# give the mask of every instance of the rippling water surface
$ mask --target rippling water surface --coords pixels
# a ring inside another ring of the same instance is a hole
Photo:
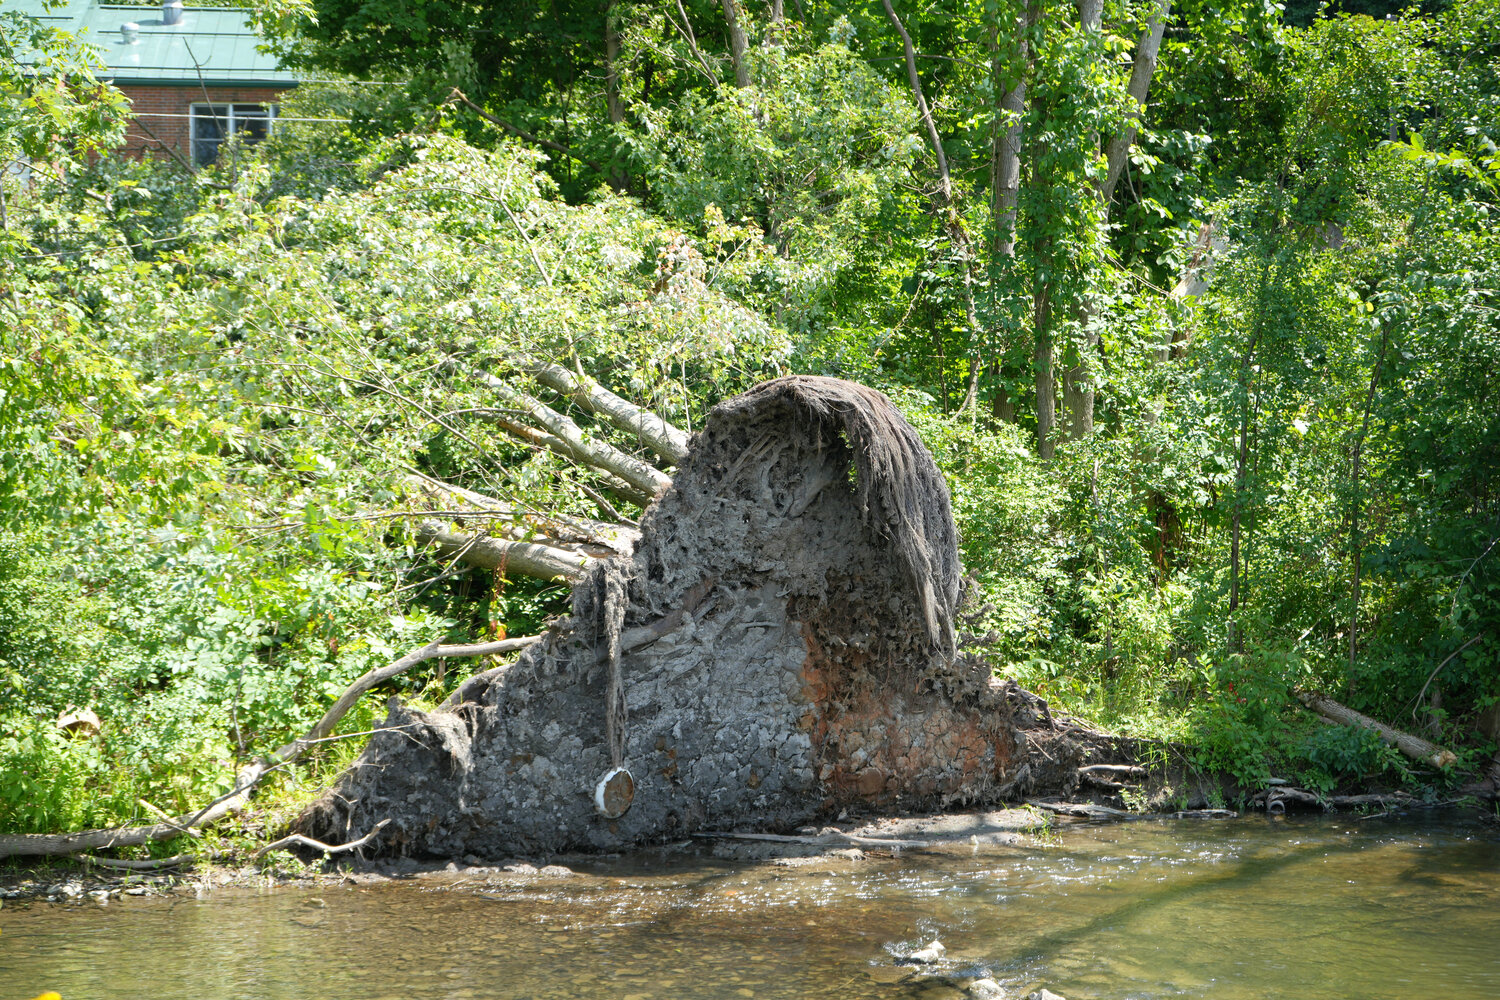
[[[1151,821],[1064,830],[1012,847],[969,847],[799,865],[720,861],[708,856],[593,862],[570,879],[519,881],[483,877],[296,890],[218,890],[199,899],[126,898],[102,907],[37,905],[0,909],[0,1000],[56,990],[67,1000],[322,998],[705,998],[958,998],[965,977],[989,975],[1018,997],[1042,985],[1070,999],[1200,997],[1218,1000],[1370,1000],[1440,996],[1448,1000],[1500,999],[1500,834],[1493,825],[1417,824],[1351,818],[1268,820],[1259,817],[1227,822]],[[935,938],[947,945],[949,962],[925,978],[893,964],[892,953]]]

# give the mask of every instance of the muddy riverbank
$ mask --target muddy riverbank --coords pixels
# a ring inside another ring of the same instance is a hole
[[[0,865],[0,907],[33,904],[101,905],[127,898],[200,898],[217,890],[305,889],[397,883],[440,886],[486,879],[528,884],[572,877],[581,870],[626,859],[647,866],[685,856],[704,855],[737,862],[770,861],[793,866],[964,847],[1016,847],[1081,827],[1137,821],[1210,821],[1239,819],[1241,812],[1209,806],[1205,786],[1192,793],[1179,793],[1174,804],[1193,804],[1196,808],[1149,812],[1123,810],[1108,804],[1108,794],[1065,800],[1039,800],[1018,808],[850,820],[802,829],[789,835],[724,830],[621,854],[564,854],[508,858],[492,863],[473,856],[457,859],[329,857],[305,862],[285,851],[256,862],[230,855],[194,858],[157,871],[126,871],[66,860]],[[1336,815],[1353,823],[1395,817],[1410,822],[1463,823],[1500,829],[1500,821],[1492,810],[1448,803],[1423,807],[1406,796],[1364,793],[1392,805]],[[1293,814],[1311,818],[1324,814],[1297,800]]]
[[[883,841],[856,845],[699,838],[618,857],[592,856],[558,868],[509,866],[396,866],[325,874],[308,883],[229,885],[61,905],[7,903],[0,911],[0,995],[33,996],[50,988],[66,998],[260,1000],[290,996],[441,996],[464,1000],[574,1000],[605,995],[640,1000],[784,1000],[819,997],[962,1000],[988,979],[1006,1000],[1019,1000],[1042,988],[1073,1000],[1208,998],[1215,1000],[1290,1000],[1312,995],[1334,1000],[1431,993],[1457,1000],[1487,1000],[1500,993],[1493,943],[1500,934],[1500,830],[1446,813],[1412,820],[1295,814],[1206,821],[1157,818],[1123,823],[1049,822],[1009,811],[807,832],[804,839],[864,837]],[[897,847],[896,840],[928,841],[922,847]]]

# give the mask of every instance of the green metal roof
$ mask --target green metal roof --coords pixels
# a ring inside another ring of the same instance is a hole
[[[75,0],[48,12],[39,0],[0,0],[0,7],[30,13],[46,24],[69,32],[98,49],[107,68],[98,75],[119,85],[137,84],[174,85],[296,86],[294,74],[279,68],[277,57],[256,51],[262,40],[248,22],[248,9],[184,7],[181,20],[176,25],[165,25],[160,6],[137,6],[100,3],[96,0]],[[139,26],[138,42],[126,43],[120,29],[128,21]]]

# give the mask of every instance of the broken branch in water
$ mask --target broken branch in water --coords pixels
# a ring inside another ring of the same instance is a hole
[[[1415,805],[1419,801],[1409,794],[1399,791],[1388,793],[1369,793],[1349,795],[1326,795],[1304,789],[1285,786],[1277,786],[1258,794],[1252,801],[1262,803],[1269,814],[1280,814],[1286,811],[1288,804],[1305,806],[1327,812],[1339,809],[1360,809],[1370,807],[1379,807],[1384,810],[1383,815],[1391,811],[1392,805],[1397,807]]]
[[[297,834],[292,834],[264,846],[252,854],[252,859],[257,859],[273,850],[295,845],[306,846],[329,854],[342,852],[358,848],[372,840],[384,826],[391,822],[388,818],[380,821],[367,833],[362,838],[340,845],[329,845],[317,840]]]

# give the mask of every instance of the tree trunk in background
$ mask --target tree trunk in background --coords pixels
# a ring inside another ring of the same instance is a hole
[[[1351,556],[1352,569],[1351,606],[1349,625],[1348,686],[1353,691],[1355,665],[1358,646],[1358,632],[1361,595],[1362,542],[1360,524],[1362,512],[1361,483],[1362,447],[1368,433],[1374,399],[1376,394],[1388,340],[1387,329],[1382,322],[1381,338],[1365,402],[1361,427],[1352,447]]]
[[[991,253],[995,259],[1014,258],[1016,218],[1020,186],[1020,163],[1026,106],[1027,75],[1031,68],[1029,29],[1040,15],[1039,4],[1028,4],[1025,20],[1014,27],[1019,40],[1013,50],[1013,73],[1007,73],[1006,61],[1001,52],[998,24],[991,27],[990,40],[992,84],[997,95],[997,112],[992,118],[991,141],[992,145],[991,190],[993,227]]]
[[[1146,29],[1138,41],[1127,91],[1135,107],[1130,122],[1121,134],[1111,137],[1105,150],[1106,174],[1098,187],[1104,221],[1108,222],[1110,202],[1136,135],[1138,123],[1144,110],[1149,86],[1154,74],[1170,0],[1159,0]],[[1086,300],[1079,305],[1077,316],[1081,332],[1077,363],[1064,372],[1062,393],[1067,415],[1066,428],[1070,438],[1083,439],[1093,432],[1096,391],[1095,368],[1098,363],[1098,333],[1090,328],[1093,313],[1091,304]],[[1079,0],[1077,5],[1082,30],[1099,34],[1102,30],[1102,0]]]
[[[1241,360],[1239,368],[1239,389],[1242,394],[1240,411],[1239,442],[1237,451],[1234,494],[1231,518],[1230,589],[1228,615],[1228,647],[1231,652],[1243,651],[1242,638],[1238,633],[1237,616],[1241,603],[1240,557],[1243,496],[1248,474],[1249,435],[1251,431],[1250,377],[1250,363],[1260,335],[1258,326]]]
[[[1097,333],[1085,327],[1081,334],[1078,363],[1064,370],[1062,384],[1062,394],[1066,416],[1065,428],[1069,437],[1076,440],[1092,435],[1094,424],[1095,386],[1093,370],[1099,341]],[[1079,309],[1079,322],[1087,325],[1092,315],[1088,305]]]
[[[1061,392],[1064,409],[1064,428],[1069,438],[1077,440],[1092,434],[1095,392],[1093,371],[1098,341],[1097,334],[1090,330],[1091,308],[1087,297],[1077,305],[1076,318],[1081,332],[1082,342],[1077,349],[1077,362],[1063,370]],[[1103,48],[1102,29],[1103,0],[1077,0],[1080,30],[1086,35],[1095,36],[1100,52]],[[1098,134],[1092,134],[1088,140],[1089,150],[1097,149]]]
[[[1171,8],[1171,0],[1159,0],[1145,31],[1138,42],[1127,92],[1134,102],[1134,109],[1129,123],[1122,133],[1111,138],[1106,148],[1106,175],[1100,192],[1106,207],[1112,199],[1114,190],[1124,170],[1130,148],[1136,137],[1139,122],[1144,112],[1150,84],[1154,75],[1166,20]]]
[[[1051,326],[1051,306],[1047,289],[1043,288],[1034,297],[1035,338],[1033,358],[1036,396],[1035,407],[1037,422],[1037,454],[1045,461],[1054,457],[1055,397],[1056,390],[1053,366],[1053,340]]]
[[[746,62],[747,41],[745,31],[740,19],[740,11],[737,0],[722,0],[722,7],[727,23],[731,60],[736,86],[741,89],[750,85],[749,71]]]
[[[615,6],[612,2],[606,9],[605,20],[605,73],[604,84],[607,112],[610,123],[617,125],[623,121],[623,107],[620,95],[620,88],[618,64],[620,40],[615,11]]]
[[[1007,386],[1003,383],[999,383],[996,387],[992,403],[992,416],[1005,423],[1016,423],[1016,416],[1014,403],[1010,396]],[[998,382],[1004,372],[998,361],[995,366],[995,376]]]
[[[766,38],[767,43],[773,45],[783,45],[786,28],[783,0],[771,0],[768,16],[769,28]]]
[[[1035,67],[1030,35],[1041,16],[1040,0],[1029,0],[1022,17],[1010,25],[1010,50],[1003,50],[999,21],[990,28],[991,81],[996,99],[991,125],[991,203],[990,266],[992,297],[1002,269],[1013,267],[1016,253],[1016,235],[1028,77]],[[991,348],[1000,347],[992,366],[996,386],[991,406],[992,415],[1001,421],[1015,423],[1015,405],[1004,382],[1006,350],[992,325],[990,331]],[[999,303],[991,299],[991,315],[993,324],[1003,312]]]

